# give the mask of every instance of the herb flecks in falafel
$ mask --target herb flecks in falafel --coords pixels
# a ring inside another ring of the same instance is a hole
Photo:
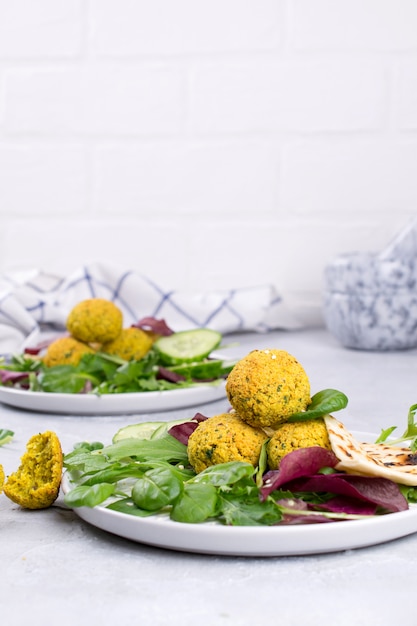
[[[58,365],[78,365],[83,355],[89,353],[93,353],[94,349],[82,342],[72,337],[60,337],[54,341],[49,345],[45,354],[42,359],[43,363],[48,367],[52,367]]]
[[[153,344],[153,338],[148,333],[141,329],[134,327],[130,327],[122,330],[118,336],[113,340],[104,344],[101,348],[101,351],[112,355],[115,355],[127,361],[132,360],[141,360],[149,351]]]
[[[330,450],[332,449],[327,429],[323,418],[318,418],[300,422],[284,423],[277,428],[266,446],[268,465],[271,470],[278,469],[282,458],[292,451],[302,448],[313,447],[318,446]]]
[[[232,413],[225,413],[207,419],[201,422],[190,436],[188,442],[188,454],[190,463],[197,474],[210,466],[233,461],[244,461],[256,466],[259,460],[262,446],[268,437],[261,429],[255,428],[245,423],[236,415]]]
[[[33,436],[27,443],[26,451],[22,457],[20,465],[16,472],[10,475],[4,485],[4,492],[7,497],[22,507],[29,509],[42,509],[51,506],[58,496],[63,468],[63,456],[60,442],[57,435],[52,431],[47,431]]]
[[[123,322],[123,315],[120,309],[111,301],[100,298],[91,298],[80,302],[74,306],[67,317],[66,326],[70,334],[75,338],[85,343],[102,344],[114,340],[121,333]]]

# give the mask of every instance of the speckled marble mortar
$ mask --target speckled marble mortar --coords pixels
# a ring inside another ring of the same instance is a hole
[[[417,346],[417,222],[413,221],[381,254],[363,253],[352,253],[341,255],[328,264],[324,272],[324,286],[323,313],[326,324],[331,333],[346,347],[358,349],[383,351],[409,349]]]

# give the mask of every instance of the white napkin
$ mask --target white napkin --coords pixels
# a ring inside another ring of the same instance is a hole
[[[66,319],[73,306],[84,299],[99,297],[113,301],[122,310],[125,328],[147,316],[164,320],[175,331],[204,327],[213,329],[225,334],[244,331],[265,332],[276,328],[289,329],[301,326],[286,306],[282,298],[270,284],[245,288],[202,292],[171,291],[157,284],[150,278],[133,271],[100,262],[79,268],[66,278],[35,269],[30,271],[16,272],[0,275],[0,354],[7,355],[19,353],[26,347],[33,347],[43,340],[65,331]]]

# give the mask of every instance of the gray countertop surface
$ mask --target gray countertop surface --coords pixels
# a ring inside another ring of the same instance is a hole
[[[66,509],[60,496],[52,508],[40,511],[23,511],[3,494],[0,498],[0,622],[6,626],[57,624],[61,625],[101,623],[186,626],[202,623],[212,626],[251,626],[265,619],[289,626],[301,624],[314,626],[332,622],[340,626],[386,626],[403,621],[411,626],[417,622],[413,605],[416,577],[414,562],[417,554],[417,534],[361,549],[305,556],[255,557],[206,555],[161,549],[131,541],[98,529],[80,519],[73,511]],[[417,401],[417,350],[375,353],[343,349],[325,329],[310,330],[237,335],[226,338],[235,344],[228,349],[230,356],[240,358],[255,348],[274,348],[287,350],[299,360],[309,375],[312,393],[325,388],[340,389],[349,397],[349,406],[337,416],[351,429],[375,432],[394,424],[404,431],[409,407]],[[12,442],[0,448],[0,462],[8,474],[16,470],[29,438],[38,432],[53,430],[59,435],[64,452],[69,452],[76,442],[84,440],[110,442],[114,433],[122,426],[141,421],[175,419],[193,414],[195,409],[175,410],[161,414],[104,416],[74,416],[35,413],[3,405],[0,409],[0,427],[13,430],[15,435]],[[210,416],[222,412],[229,407],[226,399],[194,408]]]

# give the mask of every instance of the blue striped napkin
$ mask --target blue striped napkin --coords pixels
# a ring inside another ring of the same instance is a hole
[[[163,287],[150,278],[132,270],[126,270],[110,264],[95,263],[79,268],[66,278],[42,271],[33,270],[0,275],[0,354],[5,355],[14,354],[64,331],[68,314],[74,305],[85,299],[99,297],[113,301],[123,312],[125,328],[145,317],[150,316],[164,320],[175,331],[204,327],[211,328],[225,334],[248,331],[265,332],[275,328],[297,327],[282,298],[271,285],[203,292],[191,292],[170,290]]]

